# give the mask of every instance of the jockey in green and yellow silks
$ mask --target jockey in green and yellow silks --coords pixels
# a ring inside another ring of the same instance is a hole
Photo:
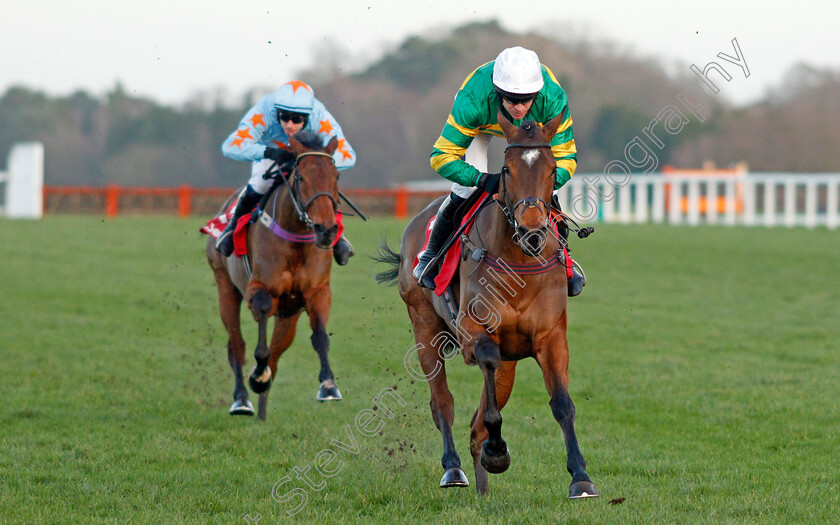
[[[478,134],[487,134],[505,137],[497,121],[497,111],[500,106],[514,125],[521,125],[523,118],[517,118],[501,105],[503,96],[494,85],[493,76],[496,61],[491,61],[479,67],[468,76],[457,93],[453,107],[440,136],[436,142],[430,158],[431,165],[440,175],[453,182],[470,188],[475,187],[481,174],[480,170],[461,159]],[[529,110],[526,114],[528,119],[542,125],[561,113],[565,115],[564,120],[550,144],[557,164],[555,189],[560,187],[572,177],[577,164],[577,151],[573,135],[572,120],[568,107],[566,93],[548,68],[540,64],[541,87],[534,97]]]
[[[434,221],[427,248],[421,253],[413,275],[421,286],[434,289],[435,269],[429,265],[450,234],[453,228],[453,215],[457,207],[477,188],[492,194],[498,190],[501,174],[487,172],[487,153],[490,136],[505,137],[496,117],[499,110],[515,125],[521,125],[526,118],[541,126],[559,115],[563,115],[563,121],[550,143],[556,163],[554,189],[558,189],[571,179],[577,165],[577,152],[566,94],[551,71],[541,63],[535,52],[519,47],[504,49],[496,59],[477,68],[465,79],[456,95],[452,109],[430,156],[431,166],[443,177],[453,182],[451,193],[441,206]],[[585,281],[577,271],[569,282],[569,297],[579,294]]]

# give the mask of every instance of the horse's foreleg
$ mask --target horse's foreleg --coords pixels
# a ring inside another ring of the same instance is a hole
[[[306,310],[310,319],[310,325],[312,332],[311,343],[318,356],[320,363],[319,381],[320,385],[317,397],[317,401],[341,400],[342,396],[334,381],[334,375],[329,362],[330,339],[326,330],[331,304],[331,289],[326,285],[315,289],[305,295]]]
[[[268,368],[271,372],[272,383],[277,373],[279,357],[287,350],[294,340],[296,332],[296,328],[300,313],[288,318],[276,318],[275,320],[273,333],[269,347],[270,351],[270,356],[268,362]],[[261,420],[265,420],[267,411],[268,391],[260,393],[258,408],[258,416]]]
[[[501,436],[502,420],[497,400],[496,385],[496,372],[501,366],[500,350],[497,344],[488,337],[484,336],[475,344],[475,358],[484,376],[484,403],[483,422],[489,436],[487,440],[483,442],[480,457],[481,465],[490,473],[503,473],[510,465],[510,456],[505,442]]]
[[[227,348],[229,363],[234,374],[235,386],[233,393],[234,401],[229,410],[230,415],[253,415],[254,411],[249,400],[248,392],[244,382],[242,369],[245,357],[245,342],[241,334],[240,314],[242,298],[241,294],[236,288],[225,270],[217,267],[214,272],[219,298],[220,315],[224,326],[228,335]]]
[[[249,380],[252,390],[256,393],[266,392],[270,387],[272,378],[272,372],[268,365],[270,353],[267,343],[267,323],[274,309],[274,301],[266,288],[258,288],[255,293],[251,296],[250,305],[258,325],[258,341],[254,355],[257,364],[251,372]]]
[[[569,498],[593,497],[600,495],[585,470],[586,463],[581,452],[576,435],[575,426],[575,407],[568,391],[568,362],[569,352],[564,330],[554,338],[549,338],[552,342],[538,351],[536,357],[543,373],[546,388],[550,396],[550,406],[554,417],[563,431],[567,455],[567,469],[572,478],[569,494]]]
[[[473,458],[476,477],[476,490],[479,495],[485,495],[488,490],[488,480],[487,471],[482,465],[480,459],[483,442],[488,439],[488,432],[484,424],[484,417],[486,402],[486,393],[483,385],[481,401],[471,420],[470,449]],[[516,361],[503,361],[500,367],[496,372],[496,395],[497,405],[500,412],[509,400],[514,385]]]

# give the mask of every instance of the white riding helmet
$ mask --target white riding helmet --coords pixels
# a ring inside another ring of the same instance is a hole
[[[278,91],[274,93],[274,105],[277,110],[308,115],[312,113],[314,105],[314,92],[312,88],[304,82],[299,80],[295,80],[282,85]]]
[[[541,65],[537,54],[533,51],[518,46],[505,49],[499,54],[495,61],[492,78],[494,86],[504,94],[520,95],[532,95],[538,93],[542,88],[544,84]]]

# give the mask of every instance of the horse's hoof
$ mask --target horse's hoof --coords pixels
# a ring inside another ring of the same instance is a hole
[[[235,400],[231,406],[229,411],[230,415],[240,415],[253,416],[255,412],[253,407],[249,400],[246,399],[242,400]]]
[[[266,366],[265,371],[259,377],[255,376],[256,367],[253,368],[249,377],[249,384],[253,392],[259,394],[265,392],[270,388],[272,382],[271,367]]]
[[[440,488],[463,487],[469,487],[469,482],[465,474],[461,469],[456,467],[446,470],[440,482]]]
[[[597,497],[600,495],[592,482],[587,480],[572,483],[569,492],[569,499],[577,499],[582,498]]]
[[[490,473],[497,474],[502,473],[507,470],[510,464],[510,454],[503,442],[503,452],[496,452],[490,451],[488,445],[489,439],[482,444],[482,450],[480,456],[481,465]]]
[[[335,400],[339,401],[342,400],[342,396],[338,388],[332,380],[325,380],[321,385],[318,392],[316,399],[321,402],[331,400]]]

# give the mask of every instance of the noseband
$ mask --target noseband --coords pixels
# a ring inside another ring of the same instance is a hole
[[[301,203],[300,190],[299,186],[302,179],[298,166],[301,158],[308,156],[319,156],[329,158],[331,162],[335,162],[334,158],[330,154],[322,152],[311,151],[302,153],[296,157],[292,173],[292,180],[291,185],[286,181],[282,174],[278,174],[279,178],[289,186],[291,199],[299,219],[309,229],[313,228],[314,223],[308,215],[307,210],[315,200],[320,197],[328,197],[332,203],[334,211],[338,208],[336,200],[330,192],[322,191],[313,194],[305,203]]]
[[[531,196],[521,199],[512,205],[508,197],[506,185],[506,176],[511,174],[509,168],[505,165],[502,169],[501,176],[502,196],[505,203],[503,211],[514,232],[518,232],[518,226],[517,217],[522,215],[528,208],[539,208],[538,204],[541,204],[546,216],[546,220],[543,224],[548,224],[550,205],[542,199],[537,197]],[[551,149],[551,145],[547,143],[510,143],[505,149],[505,154],[509,149],[518,148],[526,149],[545,148]],[[518,214],[516,213],[521,205],[522,209]]]

